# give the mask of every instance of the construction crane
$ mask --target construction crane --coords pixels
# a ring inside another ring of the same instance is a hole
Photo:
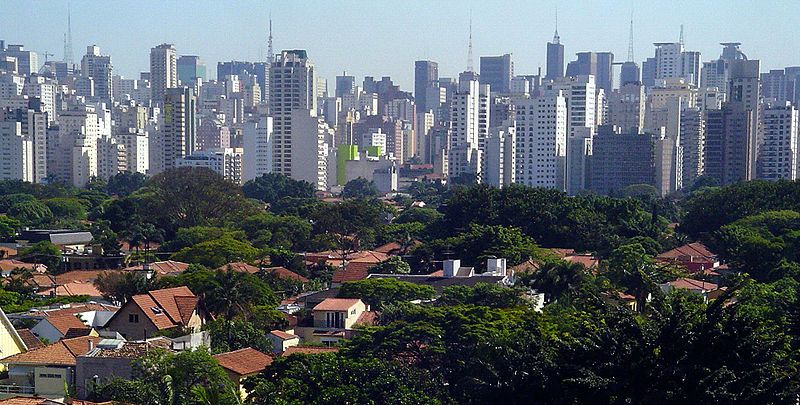
[[[45,63],[49,62],[48,61],[48,57],[55,56],[55,55],[46,51],[42,53],[45,59]]]

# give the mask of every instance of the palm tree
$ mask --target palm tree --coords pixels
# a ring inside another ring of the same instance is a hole
[[[215,286],[206,294],[206,308],[218,315],[223,315],[226,320],[231,320],[236,314],[243,314],[246,318],[248,314],[247,309],[250,303],[249,297],[246,292],[246,273],[234,271],[232,267],[228,266],[226,270],[218,270],[214,275]]]
[[[575,291],[584,280],[585,268],[582,264],[559,260],[561,261],[550,261],[543,263],[536,273],[530,276],[530,279],[523,282],[540,292],[545,294],[545,302],[549,303],[557,300],[566,294]]]

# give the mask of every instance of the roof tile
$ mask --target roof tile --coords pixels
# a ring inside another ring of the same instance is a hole
[[[273,359],[272,357],[250,347],[230,352],[218,354],[213,356],[219,363],[222,367],[235,373],[241,376],[251,375],[259,372],[263,370],[272,363]]]

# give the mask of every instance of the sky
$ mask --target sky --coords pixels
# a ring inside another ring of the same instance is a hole
[[[631,13],[634,20],[634,52],[637,63],[654,54],[652,43],[677,41],[683,23],[686,49],[702,52],[702,61],[717,59],[721,51],[720,42],[742,42],[741,50],[751,59],[761,59],[762,71],[800,64],[799,0],[648,1],[615,0],[532,1],[402,0],[238,1],[172,0],[0,0],[0,38],[38,52],[43,64],[45,51],[56,55],[50,58],[63,59],[63,38],[67,28],[68,3],[71,10],[74,59],[78,63],[88,45],[95,44],[112,57],[115,73],[132,78],[149,69],[149,49],[163,42],[174,43],[179,54],[199,55],[208,65],[209,77],[214,79],[218,60],[264,60],[267,48],[268,22],[272,14],[274,49],[306,49],[320,76],[327,78],[332,92],[334,77],[344,71],[359,78],[389,76],[405,90],[413,90],[413,61],[421,59],[437,60],[441,77],[455,77],[468,66],[469,21],[472,14],[473,64],[477,71],[480,56],[512,53],[516,74],[533,74],[545,64],[546,41],[552,40],[557,9],[559,32],[568,62],[579,51],[612,51],[619,62],[627,60]]]

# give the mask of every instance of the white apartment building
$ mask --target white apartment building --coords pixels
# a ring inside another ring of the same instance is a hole
[[[273,118],[263,114],[258,116],[257,120],[249,121],[244,124],[242,133],[243,139],[243,181],[246,182],[273,171],[272,152]]]
[[[290,50],[281,52],[272,63],[270,70],[270,109],[273,119],[273,140],[272,144],[273,158],[273,172],[290,176],[294,173],[304,171],[318,156],[313,154],[307,155],[301,155],[296,152],[292,118],[295,110],[306,111],[300,117],[305,118],[310,110],[314,115],[317,110],[316,74],[313,63],[308,58],[306,51],[302,50]],[[307,176],[303,175],[315,180],[318,176]],[[292,156],[297,156],[297,161]],[[311,183],[317,184],[317,180]]]
[[[222,148],[213,150],[196,151],[190,155],[181,158],[176,161],[176,167],[184,167],[207,168],[221,175],[224,179],[241,186],[243,183],[243,167],[242,163],[243,157],[243,148]]]
[[[291,126],[292,146],[289,152],[289,162],[292,163],[289,176],[296,180],[303,180],[315,185],[318,190],[326,190],[328,187],[329,171],[332,176],[335,171],[336,167],[329,167],[329,147],[333,144],[334,132],[325,122],[323,118],[315,116],[315,111],[296,109],[291,113]]]
[[[177,65],[177,52],[173,44],[161,44],[151,49],[150,56],[150,72],[151,96],[154,103],[161,105],[169,88],[174,88],[178,86]]]
[[[566,175],[568,112],[567,101],[564,95],[565,91],[550,91],[539,97],[521,101],[516,104],[516,182],[527,186],[549,188],[565,190]]]
[[[164,101],[164,108],[160,123],[161,136],[163,159],[163,169],[168,170],[176,167],[175,161],[193,153],[195,149],[196,135],[196,98],[191,88],[182,87],[167,89]]]
[[[26,139],[22,131],[22,126],[20,122],[12,121],[4,121],[0,123],[0,179],[21,180],[31,182],[33,181],[33,148],[30,140]]]
[[[505,122],[501,127],[491,128],[489,136],[486,141],[485,166],[485,171],[483,177],[483,183],[500,188],[514,183],[516,178],[516,127],[513,120]]]
[[[793,180],[797,179],[798,165],[798,110],[788,102],[780,103],[768,103],[763,110],[763,143],[760,150],[758,165],[758,177],[767,180]]]
[[[450,138],[448,168],[448,177],[453,178],[465,175],[473,175],[480,182],[482,166],[482,155],[489,124],[489,110],[488,101],[490,90],[489,85],[480,85],[476,77],[467,77],[466,71],[460,80],[458,90],[452,99],[451,112],[452,134]]]

